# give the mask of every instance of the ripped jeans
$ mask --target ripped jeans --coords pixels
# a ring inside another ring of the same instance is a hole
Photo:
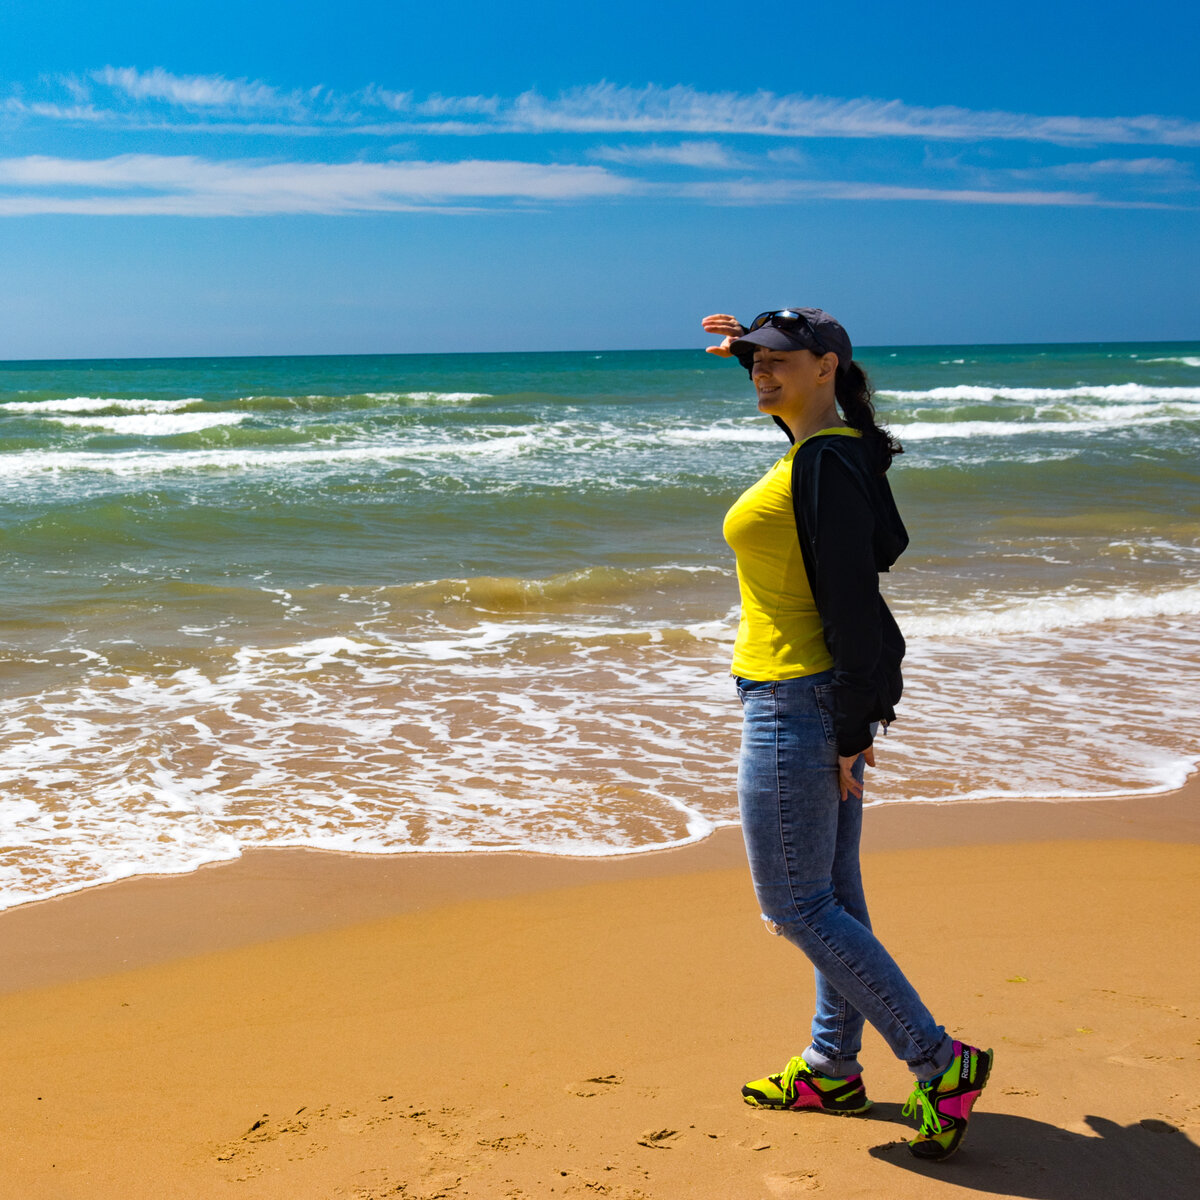
[[[790,680],[765,682],[736,679],[744,717],[738,784],[741,823],[758,903],[769,929],[801,948],[816,970],[816,1010],[804,1059],[812,1069],[840,1079],[858,1073],[864,1017],[919,1080],[932,1078],[949,1067],[953,1044],[871,930],[858,862],[863,803],[851,795],[844,802],[839,799],[837,750],[828,700],[831,671]],[[864,763],[861,758],[853,771],[861,783]]]

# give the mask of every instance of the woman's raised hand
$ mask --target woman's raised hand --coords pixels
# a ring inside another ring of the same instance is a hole
[[[707,333],[723,336],[723,341],[718,345],[705,347],[706,352],[723,357],[731,357],[729,347],[732,341],[746,332],[745,328],[734,316],[727,314],[714,314],[705,317],[702,321],[702,326]]]

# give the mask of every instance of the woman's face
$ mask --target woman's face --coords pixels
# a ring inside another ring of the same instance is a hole
[[[798,413],[820,399],[822,390],[829,374],[825,369],[826,359],[836,362],[832,355],[818,356],[807,350],[784,351],[761,347],[755,349],[751,378],[756,390],[759,411],[780,417],[786,421],[789,414]]]

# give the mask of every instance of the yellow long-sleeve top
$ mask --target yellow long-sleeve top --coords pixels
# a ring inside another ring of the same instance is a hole
[[[793,459],[802,442],[796,444],[733,503],[724,520],[723,535],[735,554],[742,610],[730,669],[735,676],[761,681],[792,679],[829,669],[833,664],[802,558],[793,509],[791,483]],[[857,430],[838,426],[819,432],[861,436]]]

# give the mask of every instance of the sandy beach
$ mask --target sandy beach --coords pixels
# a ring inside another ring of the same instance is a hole
[[[870,1030],[864,1054],[874,1111],[856,1119],[758,1112],[740,1103],[741,1082],[779,1067],[805,1044],[812,978],[796,951],[761,932],[735,829],[683,850],[590,862],[511,855],[373,858],[271,850],[185,876],[135,879],[0,915],[0,940],[7,976],[2,1015],[6,1195],[34,1200],[123,1197],[379,1198],[605,1196],[629,1200],[979,1194],[1046,1198],[1192,1195],[1200,1159],[1200,966],[1194,953],[1200,878],[1200,785],[1170,796],[1122,801],[890,807],[869,812],[865,866],[876,925],[947,1027],[996,1048],[996,1067],[964,1148],[949,1164],[919,1166],[903,1146],[908,1077]]]

